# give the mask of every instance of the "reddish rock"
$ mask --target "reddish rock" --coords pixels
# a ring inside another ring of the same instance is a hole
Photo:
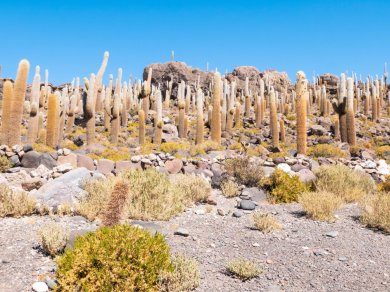
[[[73,153],[72,153],[65,156],[59,156],[57,160],[57,164],[59,165],[68,163],[72,165],[72,167],[76,168],[77,166],[77,155]]]
[[[38,189],[43,185],[43,181],[39,178],[36,178],[32,179],[26,180],[21,183],[22,188],[26,191],[30,191],[34,189]]]
[[[104,174],[105,175],[112,173],[113,169],[114,171],[115,164],[113,161],[106,159],[99,159],[97,165],[96,170],[99,172]]]
[[[77,167],[84,167],[89,170],[92,171],[96,170],[95,169],[95,166],[92,159],[89,157],[85,155],[79,154],[77,154]]]
[[[176,174],[180,172],[183,166],[183,163],[181,159],[172,159],[174,160],[169,160],[165,162],[165,167],[168,172],[168,173],[172,174]]]
[[[134,169],[141,168],[141,164],[140,162],[134,163],[131,161],[117,161],[115,164],[115,173],[118,173],[124,170],[130,169]]]

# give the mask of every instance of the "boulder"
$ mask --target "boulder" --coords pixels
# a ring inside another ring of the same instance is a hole
[[[69,164],[73,166],[72,167],[76,168],[77,166],[77,155],[73,153],[68,154],[70,155],[63,156],[59,156],[57,162],[58,165],[70,163]]]
[[[21,161],[21,165],[26,168],[37,168],[40,164],[40,160],[39,162],[40,156],[41,154],[35,151],[29,151],[23,155],[23,157]]]
[[[66,203],[74,206],[78,202],[83,199],[84,199],[87,193],[81,187],[81,183],[86,180],[94,177],[97,178],[101,178],[105,176],[94,173],[83,167],[81,167],[72,170],[61,176],[60,177],[50,181],[45,184],[39,189],[33,195],[36,199],[44,205],[51,207],[58,207],[58,206]]]
[[[169,160],[165,162],[165,167],[169,174],[176,174],[180,172],[183,166],[183,163],[181,159],[172,159],[174,160]]]
[[[316,176],[315,175],[311,170],[307,169],[302,169],[297,172],[299,173],[297,173],[301,181],[305,183],[309,183],[314,181],[316,180]]]
[[[91,171],[95,170],[95,166],[93,160],[89,157],[85,155],[79,154],[77,154],[77,167],[83,167]]]
[[[101,173],[105,175],[112,173],[114,170],[115,164],[113,161],[106,159],[99,159],[97,165],[96,170]]]

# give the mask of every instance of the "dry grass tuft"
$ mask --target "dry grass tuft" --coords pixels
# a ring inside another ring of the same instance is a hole
[[[45,225],[38,231],[39,241],[42,248],[45,252],[53,257],[59,254],[64,250],[66,245],[69,238],[69,231],[60,226],[60,225],[53,222]]]
[[[108,226],[113,226],[119,223],[122,218],[125,205],[128,199],[129,193],[129,186],[122,181],[118,181],[114,185],[110,200],[102,216],[102,221],[103,225]]]
[[[173,292],[191,291],[195,289],[199,286],[200,282],[200,274],[198,264],[196,260],[181,254],[176,254],[172,259],[173,272],[164,272],[160,275],[159,279],[160,287],[160,291]]]
[[[318,192],[308,192],[304,193],[299,196],[299,202],[302,206],[308,216],[309,217],[315,220],[322,221],[334,221],[335,217],[334,214],[337,209],[342,205],[343,201],[340,197],[332,193],[324,191]]]
[[[244,281],[257,277],[262,273],[262,269],[256,264],[248,260],[244,259],[237,259],[230,261],[227,265],[227,271],[232,275]]]
[[[35,210],[36,201],[32,198],[25,192],[18,192],[14,191],[4,184],[0,184],[0,217],[19,217],[32,214]]]
[[[346,202],[360,202],[366,194],[374,193],[375,185],[370,176],[362,172],[352,170],[344,165],[327,165],[325,166],[321,166],[316,173],[317,179],[315,182],[315,187],[318,192],[330,192],[340,197]]]
[[[234,181],[230,180],[224,180],[221,184],[221,188],[222,192],[225,197],[230,198],[238,196],[239,192],[239,188],[238,184]]]
[[[238,182],[249,186],[257,186],[258,182],[263,178],[264,173],[261,165],[258,164],[252,160],[247,156],[245,157],[238,157],[226,160],[226,171],[231,175],[237,178]]]
[[[6,172],[10,167],[11,169],[12,165],[8,158],[5,156],[1,156],[0,159],[0,172]]]
[[[256,229],[261,231],[264,233],[269,233],[275,230],[281,229],[282,225],[270,214],[254,213],[253,215],[253,219],[254,225]]]
[[[374,195],[366,196],[361,205],[362,209],[361,221],[368,226],[380,229],[390,234],[390,193],[381,192]]]
[[[177,178],[175,185],[178,188],[184,193],[186,198],[189,202],[185,205],[190,205],[195,202],[206,202],[211,193],[212,188],[208,181],[203,178],[199,176],[193,175],[186,175],[180,174]]]
[[[316,158],[320,157],[331,158],[342,158],[346,157],[346,152],[337,147],[333,145],[327,144],[317,144],[317,145],[309,147],[308,150],[308,156],[316,157]]]

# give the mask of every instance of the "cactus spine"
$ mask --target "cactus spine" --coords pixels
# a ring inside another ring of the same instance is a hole
[[[10,126],[8,134],[9,138],[8,145],[11,146],[18,144],[19,146],[21,143],[21,127],[22,121],[25,96],[27,86],[27,82],[29,67],[29,62],[26,60],[21,60],[19,64],[17,75],[13,90],[13,96],[11,106],[11,113],[9,117]]]
[[[4,82],[3,87],[3,98],[2,113],[1,134],[1,140],[3,144],[10,145],[9,142],[10,133],[12,126],[11,128],[10,120],[11,110],[13,95],[13,84],[8,80]]]
[[[56,94],[50,94],[48,98],[48,109],[47,126],[46,141],[46,145],[53,148],[57,145],[58,139],[58,135],[59,113],[59,103],[58,98]]]
[[[214,76],[213,98],[212,120],[211,121],[211,140],[219,144],[221,144],[221,94],[221,77],[219,73],[215,71]]]
[[[279,147],[279,135],[278,128],[277,113],[276,98],[275,91],[271,87],[270,94],[270,126],[272,138],[272,146],[275,147]]]
[[[354,88],[353,79],[349,77],[347,80],[347,134],[348,142],[350,146],[356,146],[356,136],[355,123],[354,102]]]
[[[297,72],[296,93],[296,108],[297,130],[297,152],[300,154],[306,155],[307,147],[307,128],[306,124],[307,112],[306,113],[308,100],[307,81],[305,74],[301,71]]]

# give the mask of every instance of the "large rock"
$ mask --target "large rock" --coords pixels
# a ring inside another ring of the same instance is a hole
[[[29,151],[23,155],[23,157],[21,161],[22,166],[26,168],[37,168],[40,164],[40,156],[41,154],[35,151]]]
[[[84,167],[91,171],[95,170],[95,166],[93,160],[89,157],[85,155],[79,154],[77,156],[77,167]]]
[[[171,61],[163,64],[159,63],[151,64],[144,68],[143,77],[146,81],[149,68],[152,68],[152,84],[160,84],[160,85],[164,91],[167,89],[167,81],[172,81],[173,95],[177,97],[177,90],[178,84],[183,80],[189,85],[193,87],[192,89],[194,92],[194,85],[199,77],[200,82],[200,86],[203,90],[207,90],[209,88],[209,84],[212,78],[212,72],[204,72],[199,69],[195,69],[182,62]]]
[[[68,163],[73,166],[72,167],[76,168],[77,166],[77,155],[73,153],[68,154],[70,155],[63,156],[59,156],[57,160],[57,164],[59,165],[64,164],[68,164]]]
[[[180,172],[183,166],[183,163],[181,159],[172,159],[174,160],[169,160],[165,162],[165,167],[169,174],[176,174]]]
[[[33,195],[36,199],[44,205],[51,207],[56,207],[65,203],[70,204],[71,206],[75,204],[81,200],[86,197],[86,193],[80,186],[82,182],[93,177],[99,178],[105,176],[94,173],[83,167],[77,169],[72,170],[56,179],[52,180],[45,184],[36,192]]]
[[[96,170],[99,172],[105,174],[103,175],[107,175],[113,172],[114,171],[115,163],[114,161],[106,159],[99,159],[97,165]]]

